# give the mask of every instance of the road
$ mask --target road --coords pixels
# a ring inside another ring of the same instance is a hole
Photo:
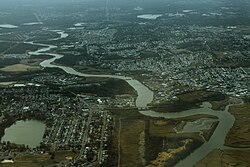
[[[98,161],[100,165],[101,164],[103,155],[103,148],[104,142],[105,132],[107,125],[107,114],[108,113],[104,112],[103,120],[103,124],[101,134],[101,141],[99,149],[98,157]]]

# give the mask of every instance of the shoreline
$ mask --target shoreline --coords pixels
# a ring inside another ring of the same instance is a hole
[[[50,68],[57,68],[61,69],[67,73],[73,75],[84,77],[88,77],[111,78],[121,79],[127,82],[131,86],[135,89],[138,95],[136,101],[136,106],[141,110],[140,113],[146,116],[149,116],[153,118],[157,117],[161,117],[169,119],[176,118],[183,118],[189,116],[200,114],[206,114],[216,116],[219,118],[219,124],[208,142],[204,144],[198,149],[178,163],[177,166],[182,163],[188,164],[185,161],[194,165],[197,162],[207,155],[210,149],[208,150],[203,150],[210,145],[210,141],[217,143],[215,146],[213,143],[212,148],[216,148],[223,144],[226,141],[224,140],[227,134],[227,130],[225,131],[224,129],[229,129],[225,125],[229,123],[233,126],[234,121],[232,121],[235,117],[228,112],[229,105],[226,107],[225,112],[215,112],[208,106],[203,106],[203,108],[196,109],[184,111],[180,113],[159,113],[154,111],[148,110],[148,105],[153,101],[154,97],[154,93],[147,87],[137,80],[130,77],[111,75],[97,75],[81,73],[70,67],[53,64],[54,61],[63,57],[63,55],[54,53],[45,53],[54,48],[58,47],[53,45],[39,44],[34,43],[32,44],[43,46],[47,46],[47,48],[40,49],[34,52],[29,52],[29,54],[34,55],[40,55],[44,54],[49,55],[54,57],[49,59],[48,59],[40,63],[40,66]],[[201,157],[195,160],[189,161],[190,157],[194,157],[194,154],[197,154],[197,150],[201,150],[206,154],[198,156]],[[225,137],[219,138],[220,142],[215,135],[215,131],[218,136],[219,130],[224,130],[224,131],[223,134]],[[202,111],[202,109],[205,109],[211,112]],[[60,38],[63,38],[62,34],[65,32],[63,30]]]

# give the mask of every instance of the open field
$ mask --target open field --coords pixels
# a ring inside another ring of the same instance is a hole
[[[1,71],[8,72],[24,72],[33,70],[37,70],[41,68],[38,66],[32,66],[21,64],[13,64],[15,65],[11,65],[0,69]]]
[[[121,130],[118,139],[118,147],[120,147],[120,156],[119,165],[123,167],[128,167],[133,166],[138,167],[147,165],[151,167],[155,166],[159,167],[163,167],[167,164],[171,166],[178,162],[179,158],[185,157],[190,151],[201,144],[201,141],[198,135],[194,133],[176,134],[173,129],[173,121],[167,121],[157,120],[155,121],[139,119],[125,119],[120,121]]]
[[[226,144],[227,146],[245,148],[250,148],[250,108],[250,104],[248,103],[245,104],[236,106],[234,106],[230,107],[229,112],[230,112],[234,115],[236,120],[235,123],[233,127],[230,131],[226,139]]]
[[[195,167],[248,167],[250,163],[250,161],[249,157],[250,151],[237,151],[221,150],[215,149],[217,150],[214,150],[210,153],[202,160],[195,165]]]
[[[178,126],[183,123],[183,119],[170,120],[158,118],[158,119],[153,118],[149,118],[141,115],[136,111],[130,112],[128,110],[120,111],[112,111],[115,117],[115,131],[114,138],[118,141],[111,147],[118,148],[113,150],[113,154],[117,154],[118,164],[117,166],[128,166],[128,167],[132,166],[136,167],[145,166],[155,167],[156,166],[172,166],[181,159],[186,157],[190,153],[202,144],[202,140],[198,133],[176,133],[174,129],[177,125]],[[189,121],[195,120],[201,118],[208,117],[205,115],[198,115],[196,116],[188,117],[184,119],[184,122]]]
[[[45,59],[39,58],[30,58],[28,59],[23,59],[19,62],[22,64],[33,66],[39,66],[39,64]]]
[[[55,159],[51,159],[51,155],[47,154],[49,153],[34,155],[23,155],[21,154],[16,157],[13,164],[10,163],[6,164],[0,164],[1,167],[42,167],[46,165],[54,164],[63,161],[67,161],[66,157],[74,157],[75,155],[76,154],[70,151],[63,151],[61,152],[56,152],[54,158]]]
[[[122,120],[120,129],[121,127],[120,137],[118,143],[120,143],[120,155],[121,159],[120,162],[120,166],[124,167],[137,166],[141,166],[143,165],[142,160],[142,155],[140,155],[140,151],[139,150],[143,148],[140,148],[140,136],[143,133],[145,124],[143,120]]]

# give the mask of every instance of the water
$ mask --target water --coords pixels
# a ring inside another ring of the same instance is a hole
[[[214,149],[219,148],[223,148],[226,136],[229,131],[233,125],[235,121],[234,116],[228,112],[229,104],[224,111],[216,111],[211,109],[211,103],[205,103],[198,109],[194,109],[181,112],[173,113],[161,113],[146,109],[148,104],[153,101],[154,93],[147,87],[137,80],[130,77],[123,76],[109,75],[95,75],[82,73],[77,71],[70,67],[66,67],[61,65],[53,64],[56,59],[59,59],[64,56],[59,54],[46,53],[46,55],[50,55],[54,57],[43,61],[40,65],[43,67],[55,68],[59,68],[65,71],[66,73],[79,76],[90,77],[114,78],[125,80],[131,86],[136,90],[138,95],[136,101],[136,107],[140,108],[145,110],[139,112],[142,114],[154,118],[167,118],[165,119],[183,118],[188,116],[192,116],[200,114],[212,115],[218,117],[219,123],[209,141],[204,143],[201,147],[197,149],[185,159],[179,162],[176,166],[183,166],[190,167],[194,165],[203,158],[210,152]],[[43,55],[43,51],[48,51],[52,48],[57,47],[52,45],[47,45],[47,49],[45,48],[38,50],[34,52],[30,52],[30,54],[37,55]],[[35,44],[40,45],[46,46],[43,44]]]
[[[2,137],[1,142],[5,141],[7,142],[8,141],[12,143],[28,145],[29,147],[34,148],[40,145],[40,142],[42,142],[43,136],[45,132],[46,125],[42,122],[34,120],[25,120],[27,121],[22,120],[20,121],[18,121],[10,127],[6,129],[5,130],[5,135]]]
[[[32,22],[28,23],[24,23],[21,25],[27,26],[38,25],[42,25],[44,23],[42,22]]]
[[[182,166],[190,167],[194,165],[202,159],[213,150],[217,148],[223,148],[224,146],[226,136],[229,131],[233,126],[235,120],[234,116],[230,113],[228,111],[230,105],[228,105],[224,111],[220,111],[212,110],[209,106],[211,105],[210,104],[206,102],[200,107],[202,108],[188,110],[180,112],[174,113],[160,113],[153,111],[147,110],[149,111],[140,111],[141,114],[156,118],[162,118],[171,119],[180,118],[184,118],[188,116],[193,116],[199,114],[210,115],[218,117],[219,123],[209,141],[205,142],[202,146],[197,149],[187,157],[176,165],[176,167],[184,167]],[[190,130],[191,133],[194,130]]]
[[[0,28],[9,28],[10,29],[17,28],[19,27],[14,25],[8,24],[0,24]]]
[[[146,14],[144,15],[138,15],[137,18],[147,19],[152,20],[158,19],[157,18],[162,16],[162,14]]]
[[[85,25],[87,23],[77,23],[73,25],[76,27],[80,27]]]

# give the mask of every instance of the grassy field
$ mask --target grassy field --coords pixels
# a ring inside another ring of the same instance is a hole
[[[199,147],[202,142],[201,138],[198,133],[189,133],[177,134],[173,129],[183,121],[183,119],[170,120],[158,118],[149,118],[139,114],[137,111],[123,111],[112,111],[115,117],[116,122],[115,127],[115,138],[117,141],[113,147],[115,148],[113,154],[118,154],[117,158],[118,160],[118,166],[123,167],[127,167],[134,166],[132,167],[151,166],[161,166],[175,164],[179,159],[187,156],[191,152],[198,147]],[[195,120],[201,118],[208,117],[205,115],[198,115],[185,118],[184,121],[190,121]]]
[[[250,103],[246,103],[246,104],[235,106],[230,107],[229,112],[230,112],[235,116],[236,120],[234,125],[227,136],[226,140],[226,144],[227,146],[236,147],[240,147],[245,148],[243,147],[249,148],[250,146],[250,118]]]
[[[6,72],[26,72],[32,70],[38,70],[41,68],[38,66],[32,66],[21,64],[15,64],[13,65],[7,66],[3,68],[0,69],[1,71]]]
[[[43,58],[30,58],[28,59],[23,59],[19,62],[22,64],[33,66],[39,66],[41,62],[45,59],[47,58],[41,59]]]
[[[250,161],[249,157],[250,151],[237,151],[221,150],[215,149],[217,150],[214,150],[210,153],[202,160],[195,165],[195,167],[237,167],[248,167],[250,163]]]
[[[70,151],[63,151],[61,152],[56,152],[55,154],[55,158],[53,159],[51,159],[51,157],[48,153],[44,154],[32,155],[23,155],[21,154],[16,157],[14,162],[12,165],[11,163],[5,164],[0,164],[1,167],[42,167],[46,165],[54,164],[62,161],[66,161],[66,157],[74,157],[75,155],[76,154]]]
[[[142,162],[140,152],[139,153],[140,146],[139,142],[140,136],[144,129],[144,124],[145,124],[143,120],[122,120],[121,124],[122,128],[121,126],[120,141],[120,155],[121,159],[120,162],[120,166],[125,167],[137,166],[141,166],[143,165]]]

